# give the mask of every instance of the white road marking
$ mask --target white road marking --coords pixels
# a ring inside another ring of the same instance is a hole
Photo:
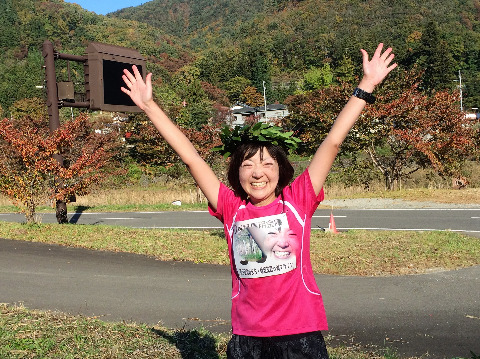
[[[330,218],[330,215],[325,215],[323,216],[319,215],[315,216],[315,215],[311,217],[313,218]],[[340,216],[334,215],[335,218],[346,218],[348,217],[344,215]]]
[[[391,231],[432,231],[451,232],[455,232],[476,233],[480,233],[480,231],[476,230],[453,229],[446,229],[442,230],[440,229],[420,228],[414,229],[416,228],[390,228],[368,227],[337,227],[338,230],[368,230]],[[324,228],[316,227],[312,227],[312,229],[318,230]]]
[[[108,220],[121,220],[125,219],[125,220],[129,219],[127,220],[133,220],[137,218],[121,217],[104,217],[99,219]]]

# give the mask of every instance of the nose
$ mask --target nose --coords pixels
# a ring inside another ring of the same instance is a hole
[[[253,170],[252,175],[255,178],[261,178],[263,175],[263,170],[262,166],[255,166]]]
[[[289,246],[289,242],[287,238],[283,236],[279,236],[279,237],[276,243],[277,246],[283,249],[288,247]]]

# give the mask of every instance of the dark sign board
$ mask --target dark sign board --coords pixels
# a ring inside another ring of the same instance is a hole
[[[142,112],[131,100],[130,97],[121,91],[121,87],[124,86],[122,75],[125,68],[131,71],[132,65],[136,65],[145,79],[145,60],[138,51],[131,49],[118,46],[93,42],[86,48],[85,77],[85,86],[87,101],[89,101],[91,110],[101,110],[115,112]]]

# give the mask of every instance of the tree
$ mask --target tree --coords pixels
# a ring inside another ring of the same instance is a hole
[[[17,120],[13,119],[5,119],[0,122],[0,191],[17,204],[25,215],[28,223],[36,221],[36,209],[38,205],[43,204],[49,199],[60,200],[68,202],[76,195],[86,195],[94,185],[99,184],[105,177],[105,172],[117,147],[114,138],[115,134],[98,134],[93,131],[92,124],[84,114],[64,124],[51,135],[48,131],[48,121],[44,118],[23,117]],[[68,160],[68,165],[63,168],[53,156],[60,153]]]
[[[454,63],[448,43],[445,40],[441,39],[441,34],[436,22],[430,21],[425,28],[421,40],[419,65],[426,69],[423,76],[422,87],[429,91],[451,89],[453,83],[455,71]]]
[[[231,103],[235,103],[239,102],[242,94],[248,86],[252,85],[251,81],[243,77],[238,76],[228,80],[228,81],[224,83],[224,87],[226,90],[227,95]]]
[[[126,132],[128,135],[126,139],[130,155],[135,161],[143,166],[164,167],[169,167],[179,161],[178,157],[151,122],[142,115],[134,115],[130,120],[126,126]]]
[[[176,122],[186,127],[191,127],[200,128],[203,124],[207,123],[208,119],[212,116],[212,101],[209,100],[205,91],[199,78],[200,70],[194,66],[183,66],[174,76],[175,83],[177,87],[177,92],[182,99],[183,106],[180,109],[178,116],[175,118]]]
[[[332,84],[334,75],[329,63],[325,63],[323,67],[319,68],[312,67],[304,74],[303,81],[302,89],[305,91],[311,91],[316,90],[320,88],[326,87]]]
[[[421,168],[431,167],[441,176],[456,176],[460,174],[461,165],[473,148],[473,123],[462,114],[458,107],[458,95],[449,91],[438,91],[429,96],[418,91],[418,84],[413,84],[409,90],[403,92],[397,99],[378,107],[369,108],[359,122],[359,127],[356,132],[358,137],[363,137],[364,148],[375,165],[383,174],[386,187],[391,190],[400,184],[401,180]]]
[[[264,100],[263,95],[259,93],[255,87],[251,86],[247,86],[244,90],[242,94],[240,96],[240,101],[252,107],[258,107],[264,105]]]
[[[442,176],[458,175],[462,163],[474,146],[474,124],[460,112],[458,105],[458,95],[448,91],[438,91],[430,95],[423,93],[419,90],[420,72],[413,70],[398,73],[387,81],[378,91],[376,105],[368,105],[342,145],[341,155],[365,152],[370,160],[383,175],[386,188],[391,190],[400,184],[401,180],[421,168],[431,167]],[[306,154],[311,155],[323,141],[336,117],[350,96],[353,87],[348,83],[289,98],[287,103],[291,114],[285,120],[286,126],[297,131],[303,142],[300,149]]]
[[[343,55],[341,60],[335,70],[337,78],[342,82],[347,82],[352,83],[355,79],[355,67],[353,62],[351,58],[345,55]]]
[[[338,113],[341,111],[353,89],[351,85],[345,83],[339,86],[332,86],[301,94],[288,97],[285,102],[289,110],[290,114],[283,121],[286,128],[293,130],[302,141],[299,147],[298,152],[308,156],[313,155],[329,131]],[[345,151],[348,142],[341,147]]]
[[[0,48],[4,49],[11,46],[15,46],[19,43],[20,34],[18,31],[18,15],[13,7],[12,0],[5,0],[0,3],[0,23],[2,24],[0,30]]]
[[[183,166],[179,157],[167,142],[163,138],[151,122],[143,118],[137,118],[129,123],[127,130],[128,135],[127,142],[130,148],[130,154],[132,158],[146,168],[155,172],[167,169],[170,176],[175,178],[182,171],[172,171],[172,168],[178,170],[178,165]],[[212,152],[211,149],[220,144],[219,131],[223,123],[203,124],[200,129],[180,127],[181,131],[187,136],[201,156],[211,167],[215,167],[217,160],[221,159],[217,152]],[[201,200],[200,190],[197,185],[197,201]]]

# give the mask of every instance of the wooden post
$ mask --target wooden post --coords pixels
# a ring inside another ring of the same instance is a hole
[[[49,128],[51,134],[60,127],[59,112],[59,103],[57,91],[57,86],[55,68],[55,55],[53,45],[50,41],[45,40],[43,44],[43,49],[42,53],[44,58],[45,72],[46,76],[47,106],[49,118]],[[66,201],[56,200],[56,216],[58,223],[63,224],[68,222]],[[53,156],[58,161],[61,166],[63,166],[63,158],[61,154],[57,154]],[[63,184],[58,183],[56,178],[56,186],[60,186]]]

